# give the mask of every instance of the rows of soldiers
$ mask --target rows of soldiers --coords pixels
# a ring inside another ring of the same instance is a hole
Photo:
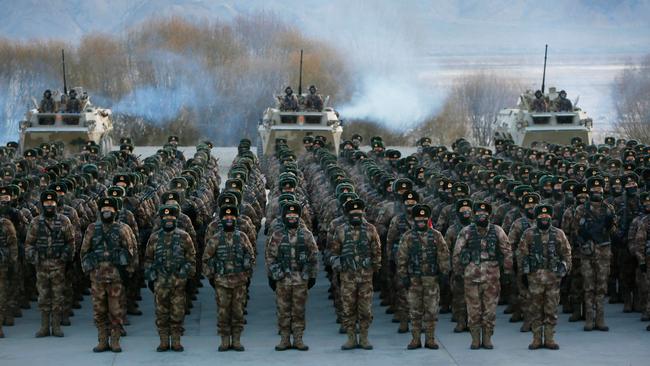
[[[341,144],[339,157],[323,148],[328,143],[323,136],[306,136],[302,152],[291,151],[283,138],[276,141],[276,155],[263,164],[271,189],[267,221],[269,235],[267,265],[270,285],[276,292],[280,319],[291,301],[292,311],[300,314],[295,330],[279,320],[281,341],[276,349],[286,349],[291,331],[302,346],[305,292],[313,283],[313,236],[329,277],[331,297],[341,329],[348,337],[341,349],[373,348],[368,339],[373,291],[378,291],[388,314],[393,314],[400,333],[412,332],[408,350],[422,347],[421,335],[427,348],[436,349],[435,331],[438,314],[452,311],[452,320],[457,322],[454,332],[471,332],[471,349],[492,349],[497,305],[506,303],[511,322],[522,322],[521,331],[534,333],[529,349],[560,349],[554,338],[559,303],[563,312],[572,314],[568,321],[584,321],[584,331],[607,331],[604,308],[606,295],[611,303],[624,302],[624,312],[641,311],[643,321],[650,320],[647,286],[646,260],[650,252],[648,237],[650,205],[650,170],[648,165],[650,148],[634,141],[607,139],[603,145],[588,145],[575,138],[569,146],[538,144],[535,150],[514,145],[511,141],[497,140],[495,151],[473,146],[463,138],[456,141],[450,150],[443,146],[432,146],[429,138],[418,140],[418,152],[404,158],[398,150],[386,149],[380,137],[373,137],[369,152],[359,150],[363,137],[356,135]],[[299,302],[277,291],[279,279],[293,278],[292,285],[300,285]],[[305,261],[277,266],[275,256],[284,243],[293,255],[299,253]],[[295,237],[286,228],[299,228]]]
[[[200,143],[189,160],[177,149],[178,137],[171,136],[166,146],[144,159],[134,155],[130,139],[122,139],[119,151],[103,154],[90,142],[82,152],[64,160],[61,144],[45,144],[16,157],[17,143],[1,149],[0,227],[0,323],[9,326],[37,299],[42,321],[36,337],[60,336],[85,294],[91,294],[99,344],[92,350],[121,352],[120,338],[125,336],[130,317],[139,315],[140,290],[147,287],[154,293],[156,326],[161,340],[156,351],[183,351],[184,316],[190,312],[203,276],[215,290],[218,312],[219,351],[244,350],[241,340],[252,272],[258,256],[255,246],[259,232],[265,232],[264,261],[269,285],[275,293],[280,340],[275,350],[309,350],[304,340],[306,301],[322,264],[330,284],[330,297],[345,341],[341,349],[373,349],[368,334],[372,321],[372,293],[376,292],[401,333],[412,332],[407,349],[437,349],[436,328],[439,313],[452,312],[456,332],[470,331],[472,349],[491,349],[498,303],[506,304],[511,322],[522,322],[521,331],[534,333],[529,349],[559,349],[555,336],[558,304],[571,316],[568,321],[584,321],[584,331],[608,331],[604,313],[605,296],[612,302],[623,301],[625,312],[639,311],[643,321],[650,320],[650,307],[647,296],[650,216],[650,148],[633,141],[615,141],[608,137],[603,145],[587,145],[576,138],[570,146],[538,144],[535,150],[516,146],[510,141],[496,140],[494,152],[459,139],[451,147],[433,146],[428,138],[420,139],[417,152],[403,158],[398,150],[386,149],[380,137],[370,139],[371,151],[361,151],[362,136],[356,135],[341,144],[339,156],[330,153],[324,136],[304,137],[304,151],[293,152],[283,139],[276,140],[275,155],[258,160],[248,139],[242,139],[222,190],[217,161],[210,153],[211,143]]]
[[[253,247],[265,204],[262,182],[255,155],[250,152],[250,141],[243,141],[237,158],[228,174],[227,188],[220,192],[221,181],[217,161],[211,154],[212,144],[206,141],[197,145],[195,155],[188,160],[177,148],[179,137],[171,136],[165,146],[153,155],[142,159],[134,155],[131,140],[123,137],[119,150],[102,155],[99,147],[89,142],[80,153],[62,159],[63,144],[45,144],[17,155],[18,144],[12,142],[2,149],[0,199],[0,337],[4,336],[1,325],[13,326],[16,318],[36,300],[41,314],[41,325],[35,337],[64,336],[61,326],[67,326],[84,295],[92,295],[93,315],[99,338],[94,352],[121,352],[120,339],[125,335],[130,316],[142,315],[138,303],[141,289],[147,287],[154,293],[156,326],[160,337],[159,351],[182,351],[181,337],[185,315],[190,312],[203,275],[216,290],[219,307],[219,331],[222,336],[221,350],[244,350],[239,338],[242,331],[246,289],[255,260]],[[257,189],[251,199],[251,186]]]

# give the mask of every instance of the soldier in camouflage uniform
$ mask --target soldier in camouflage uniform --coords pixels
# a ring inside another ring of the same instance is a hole
[[[536,221],[536,226],[525,230],[519,245],[517,259],[520,271],[522,285],[529,290],[528,298],[530,302],[529,313],[533,334],[533,342],[528,346],[531,350],[541,348],[543,344],[547,349],[559,350],[559,345],[554,341],[555,327],[557,323],[557,308],[560,298],[560,283],[562,279],[571,269],[571,247],[562,230],[552,226],[553,208],[549,205],[537,205],[534,210]],[[542,343],[542,332],[545,340]]]
[[[425,347],[431,349],[439,349],[434,337],[440,297],[440,284],[448,283],[450,268],[450,256],[448,247],[441,233],[434,229],[429,227],[431,210],[427,205],[415,205],[412,209],[412,215],[414,222],[414,228],[406,232],[401,238],[397,255],[397,277],[401,279],[403,287],[407,289],[408,306],[411,325],[412,340],[407,347],[410,351],[421,347],[421,332],[424,327],[425,339]]]
[[[65,270],[67,265],[73,260],[74,246],[74,231],[71,223],[63,214],[57,213],[57,195],[55,191],[47,190],[41,194],[42,214],[32,220],[27,235],[25,243],[25,252],[26,258],[36,269],[38,296],[38,302],[41,313],[41,326],[35,337],[42,337],[49,336],[51,327],[51,335],[58,337],[64,336],[60,326],[64,305]]]
[[[12,223],[7,219],[0,217],[0,338],[4,338],[2,327],[7,312],[11,310],[8,306],[8,302],[10,290],[9,285],[9,277],[15,276],[15,267],[18,262],[18,243],[16,231]]]
[[[463,275],[464,287],[468,313],[468,324],[472,338],[471,349],[477,349],[481,346],[486,349],[493,349],[491,339],[494,329],[496,317],[496,308],[500,291],[500,266],[503,267],[504,275],[511,279],[513,267],[512,251],[507,236],[499,226],[490,223],[491,205],[485,202],[475,202],[473,207],[474,215],[474,223],[464,228],[459,234],[454,250],[452,263],[454,272]]]
[[[269,285],[276,293],[279,332],[281,337],[280,343],[275,347],[276,351],[283,351],[291,348],[290,335],[293,334],[293,348],[302,351],[309,350],[302,340],[305,327],[305,308],[308,289],[312,288],[315,284],[318,267],[318,248],[312,234],[300,220],[301,208],[299,202],[286,202],[282,208],[282,224],[273,228],[266,244],[265,256]]]
[[[524,216],[516,219],[511,226],[508,238],[512,248],[515,259],[515,264],[519,264],[519,245],[525,231],[535,225],[535,207],[540,203],[541,197],[536,193],[526,192],[521,199],[521,205],[523,208]],[[523,333],[531,330],[531,320],[529,308],[530,303],[528,300],[529,293],[527,288],[521,281],[522,267],[515,266],[516,278],[511,285],[512,293],[508,303],[512,306],[513,312],[509,322],[515,322],[524,321],[520,329]]]
[[[255,262],[255,252],[252,245],[245,233],[239,230],[237,223],[239,214],[236,205],[221,205],[220,210],[220,227],[208,240],[202,257],[203,267],[203,272],[215,289],[218,312],[218,320],[217,325],[219,334],[221,338],[221,343],[218,350],[222,352],[232,349],[236,351],[245,351],[240,339],[244,324],[244,309],[246,301],[247,284],[250,279]]]
[[[465,301],[464,288],[462,273],[453,272],[451,280],[452,302],[452,318],[456,320],[457,324],[453,331],[456,333],[464,332],[468,330],[467,325],[467,309]],[[472,223],[472,210],[473,202],[468,199],[461,199],[456,202],[455,213],[457,217],[456,222],[449,227],[445,235],[445,241],[449,247],[449,252],[453,253],[458,236],[462,229]]]
[[[330,262],[334,271],[338,272],[341,284],[342,310],[342,323],[349,339],[342,345],[342,350],[349,350],[358,347],[368,350],[373,348],[368,339],[368,332],[372,319],[372,313],[373,273],[378,271],[381,267],[381,248],[379,236],[375,227],[363,218],[365,205],[362,199],[358,199],[345,202],[344,209],[348,221],[337,228],[330,244]],[[356,329],[357,321],[359,326],[359,341],[356,337]]]
[[[650,300],[647,295],[647,290],[650,283],[650,272],[647,271],[647,266],[650,260],[650,192],[643,192],[640,196],[641,209],[643,214],[637,218],[630,228],[630,233],[629,237],[630,245],[630,251],[635,255],[639,265],[637,276],[639,280],[639,292],[646,291],[645,303],[640,304],[642,308],[641,320],[646,321],[650,320]],[[650,325],[645,329],[650,331]]]
[[[83,272],[90,276],[93,307],[93,315],[95,324],[98,330],[98,344],[92,351],[97,352],[103,352],[109,350],[116,352],[121,352],[120,340],[123,317],[126,310],[123,301],[125,289],[124,282],[127,278],[127,272],[133,273],[135,264],[134,255],[138,244],[132,230],[125,224],[117,221],[119,207],[118,198],[108,197],[100,200],[100,220],[88,226],[80,252]],[[109,345],[109,331],[110,333],[110,348]]]
[[[189,234],[177,227],[177,218],[179,214],[179,206],[163,205],[158,212],[162,222],[161,229],[155,232],[150,237],[145,252],[144,267],[149,289],[154,293],[156,308],[156,325],[160,338],[160,344],[157,348],[158,353],[170,350],[170,336],[171,338],[171,349],[176,352],[182,352],[184,348],[180,340],[187,302],[185,287],[188,279],[195,275],[196,267],[196,254],[194,244]]]
[[[609,331],[604,319],[604,300],[607,290],[607,285],[610,268],[611,254],[611,235],[616,229],[616,216],[613,208],[603,201],[604,187],[604,180],[600,177],[592,177],[587,180],[587,188],[589,192],[589,200],[583,205],[578,206],[575,213],[573,230],[579,247],[581,258],[581,272],[584,280],[585,322],[584,331],[591,331],[595,328],[602,331]]]

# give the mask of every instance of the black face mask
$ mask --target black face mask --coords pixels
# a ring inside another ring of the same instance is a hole
[[[610,191],[611,193],[614,197],[618,197],[622,195],[622,188],[619,186],[615,186],[617,187],[612,187]]]
[[[459,222],[463,225],[467,225],[471,223],[472,217],[472,215],[471,211],[466,211],[462,212],[459,212],[458,215]]]
[[[548,230],[548,229],[551,225],[551,219],[549,218],[537,218],[536,221],[536,226],[542,230]]]
[[[420,219],[421,220],[414,220],[415,222],[415,227],[417,231],[426,231],[428,228],[428,220],[424,220]]]
[[[363,218],[362,214],[351,214],[349,219],[350,223],[354,226],[358,226],[361,225]]]
[[[234,231],[235,227],[235,220],[231,219],[221,219],[221,223],[224,229],[224,231],[229,232],[230,232]]]
[[[51,218],[55,216],[56,214],[56,206],[44,206],[43,209],[43,213],[45,217]]]
[[[638,192],[638,188],[636,187],[628,187],[630,188],[626,188],[626,194],[629,196],[636,196]]]
[[[482,214],[478,214],[474,215],[474,221],[478,227],[487,227],[489,223],[489,215],[486,213],[480,213]]]
[[[544,198],[551,198],[553,194],[553,193],[552,189],[543,189],[541,193]]]
[[[113,222],[115,218],[115,214],[114,212],[106,211],[102,211],[101,214],[101,221],[106,224],[112,223]]]
[[[293,229],[297,228],[299,225],[299,218],[297,217],[284,217],[283,221],[288,228]]]
[[[554,191],[553,194],[554,198],[559,201],[560,200],[563,198],[563,193],[560,191]]]
[[[177,224],[177,220],[175,219],[162,219],[162,227],[164,231],[170,232],[174,230],[175,230]]]

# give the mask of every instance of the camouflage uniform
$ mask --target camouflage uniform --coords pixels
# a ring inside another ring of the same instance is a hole
[[[373,272],[377,272],[381,267],[381,250],[379,236],[375,227],[364,219],[360,225],[356,226],[346,223],[337,228],[330,245],[331,256],[330,261],[334,269],[338,274],[341,283],[342,311],[342,325],[346,330],[348,337],[349,348],[354,348],[357,344],[355,332],[357,321],[359,325],[360,335],[359,344],[365,348],[372,348],[367,341],[368,330],[372,320],[372,300],[373,288],[372,284]]]
[[[80,253],[84,272],[90,275],[93,306],[93,318],[98,331],[99,345],[93,350],[100,352],[108,350],[108,335],[110,330],[111,342],[110,349],[116,352],[122,351],[119,342],[123,318],[126,311],[123,300],[125,290],[124,281],[128,272],[134,272],[134,250],[138,249],[135,236],[128,226],[120,222],[104,223],[100,221],[87,227]]]
[[[39,216],[33,219],[30,225],[25,242],[25,251],[27,260],[36,268],[36,284],[38,292],[38,304],[42,314],[41,328],[36,336],[45,336],[50,334],[50,315],[51,319],[52,334],[56,336],[64,335],[60,330],[60,323],[65,303],[64,294],[66,265],[71,262],[74,251],[74,229],[69,220],[64,215],[56,213],[53,217]]]
[[[501,227],[491,224],[483,228],[479,227],[474,223],[464,228],[459,234],[453,253],[453,267],[455,273],[462,273],[464,282],[465,300],[467,304],[468,318],[468,325],[472,334],[472,348],[479,348],[480,329],[483,328],[483,345],[486,349],[492,347],[490,340],[496,322],[496,308],[500,291],[500,263],[502,260],[505,276],[512,274],[513,264],[512,253],[508,238]]]
[[[318,249],[312,233],[303,225],[292,229],[284,224],[274,228],[266,243],[265,260],[269,278],[275,288],[279,330],[282,340],[276,349],[281,350],[286,349],[289,341],[289,336],[293,334],[294,344],[301,344],[305,326],[305,307],[309,282],[315,280],[318,268]],[[289,211],[293,206],[284,205]]]
[[[611,248],[610,233],[616,228],[614,209],[603,201],[595,207],[593,202],[588,202],[577,207],[574,220],[577,224],[573,228],[580,248],[581,260],[581,271],[584,283],[585,319],[585,331],[593,330],[595,314],[596,328],[600,330],[609,330],[604,321],[604,298],[606,294],[611,261]]]
[[[246,299],[246,287],[251,275],[255,262],[254,248],[244,233],[236,229],[231,232],[220,230],[208,239],[202,258],[204,275],[209,278],[215,289],[218,312],[218,320],[217,325],[219,334],[226,343],[224,351],[235,343],[239,343],[239,338],[243,330],[244,322],[244,310]],[[234,338],[232,343],[230,337]]]
[[[558,349],[553,339],[555,327],[557,323],[557,309],[560,299],[560,280],[571,270],[571,247],[562,230],[552,227],[546,230],[535,227],[526,230],[519,245],[518,262],[524,276],[527,276],[530,321],[534,335],[534,339],[531,349],[541,347],[542,326],[543,327],[546,348]]]
[[[156,325],[161,341],[161,345],[169,345],[168,340],[172,339],[172,349],[176,351],[184,350],[180,344],[180,337],[182,330],[187,299],[185,289],[187,280],[196,274],[196,254],[194,244],[189,234],[181,229],[175,227],[170,231],[161,228],[150,236],[145,252],[145,278],[149,281],[154,293],[156,308]]]
[[[434,229],[428,229],[424,231],[414,229],[406,232],[400,240],[397,258],[397,277],[403,281],[409,283],[407,292],[409,311],[413,337],[417,342],[416,346],[420,346],[420,335],[423,328],[427,339],[427,346],[431,348],[437,348],[434,339],[436,321],[438,314],[440,296],[439,277],[448,278],[450,267],[450,256],[448,247],[441,233]],[[417,205],[413,210],[418,210]]]
[[[9,293],[10,291],[9,282],[10,272],[13,276],[15,275],[14,268],[18,261],[18,248],[16,231],[11,221],[0,217],[0,338],[4,337],[2,327],[6,313],[11,310],[8,306]]]

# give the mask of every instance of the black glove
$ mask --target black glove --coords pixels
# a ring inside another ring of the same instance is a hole
[[[153,281],[147,281],[147,286],[152,293],[154,293],[154,286],[155,282]]]
[[[209,283],[211,286],[211,287],[215,288],[216,286],[215,279],[213,278],[209,278]]]
[[[316,279],[314,278],[309,278],[307,286],[308,286],[308,289],[310,289],[315,285],[316,281]]]
[[[523,276],[522,274],[522,280],[521,278],[523,286],[527,289],[529,288],[529,284],[528,277],[525,273]]]
[[[505,274],[503,280],[505,285],[511,285],[513,281],[512,274]]]
[[[276,287],[277,281],[270,277],[268,277],[268,283],[270,288],[274,291],[276,291]]]
[[[645,263],[641,264],[640,264],[639,268],[642,273],[647,273],[647,264]]]
[[[407,289],[410,287],[411,283],[410,278],[408,277],[404,277],[403,279],[402,277],[401,283],[404,288]]]

